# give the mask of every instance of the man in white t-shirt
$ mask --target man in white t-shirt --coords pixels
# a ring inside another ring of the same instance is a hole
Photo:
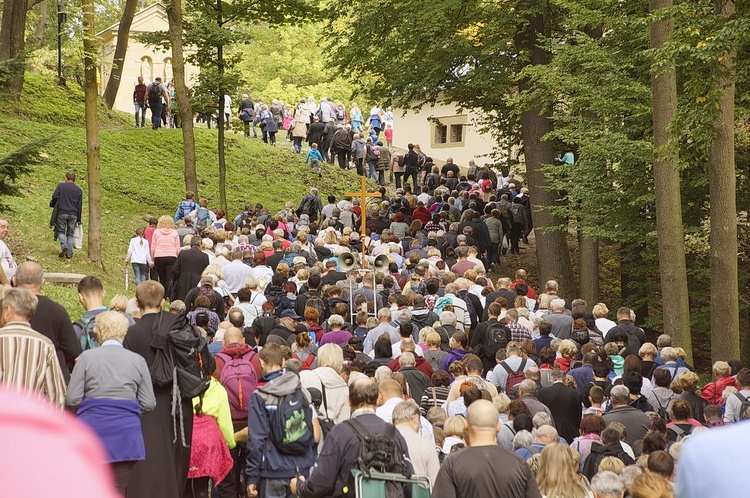
[[[7,236],[9,232],[9,222],[4,219],[0,219],[0,262],[3,271],[0,275],[0,284],[9,285],[12,278],[16,273],[17,265],[10,250],[4,240]]]

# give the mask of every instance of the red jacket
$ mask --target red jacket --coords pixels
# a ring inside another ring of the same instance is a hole
[[[433,373],[433,369],[429,362],[428,362],[421,356],[415,355],[415,368],[420,371],[426,375],[431,379]],[[387,366],[394,372],[396,372],[400,369],[399,358],[397,357],[390,362]]]
[[[701,397],[706,400],[710,404],[720,405],[724,404],[724,400],[722,398],[723,391],[728,387],[738,387],[735,378],[730,376],[716,380],[717,381],[707,384],[701,391]]]
[[[528,283],[524,281],[519,279],[519,280],[514,281],[510,286],[511,289],[515,289],[515,286],[519,283],[524,283],[526,284],[528,289],[527,296],[528,298],[533,299],[537,299],[537,296],[534,290]]]
[[[417,207],[412,214],[412,219],[418,219],[423,223],[421,224],[425,225],[432,220],[432,215],[429,210],[425,207]]]

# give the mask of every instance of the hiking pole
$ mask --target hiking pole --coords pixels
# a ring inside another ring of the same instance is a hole
[[[127,266],[124,270],[125,286],[125,291],[128,291],[129,283],[129,272],[127,268]]]

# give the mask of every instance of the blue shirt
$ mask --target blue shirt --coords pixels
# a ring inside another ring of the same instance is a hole
[[[681,498],[699,498],[747,496],[747,484],[742,477],[747,470],[747,450],[750,445],[750,423],[742,422],[723,427],[714,428],[686,439],[681,450],[676,482],[677,496]]]

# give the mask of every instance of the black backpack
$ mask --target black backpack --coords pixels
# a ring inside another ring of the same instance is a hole
[[[496,322],[489,325],[486,331],[486,337],[484,350],[486,358],[494,359],[498,350],[505,348],[510,340],[510,333],[508,328],[499,322]]]
[[[154,387],[159,388],[171,387],[172,397],[172,414],[180,423],[182,447],[189,447],[190,442],[186,440],[184,432],[182,407],[181,400],[194,398],[204,393],[210,385],[210,379],[203,354],[206,344],[206,340],[197,328],[189,323],[184,314],[177,317],[167,332],[163,331],[161,325],[165,312],[159,312],[159,318],[153,323],[151,347],[156,350],[155,358],[149,369]]]
[[[149,85],[148,90],[148,97],[150,100],[154,100],[159,99],[162,95],[162,91],[159,84],[153,83]]]
[[[305,303],[305,309],[312,308],[318,311],[319,315],[318,324],[320,324],[326,319],[327,311],[325,303],[321,296],[314,294],[305,293],[307,299]],[[304,309],[303,314],[304,316]]]
[[[408,478],[407,469],[397,444],[396,427],[389,423],[384,433],[370,434],[364,426],[354,418],[344,421],[350,426],[360,441],[360,449],[358,458],[352,466],[352,470],[359,470],[367,479],[373,472],[401,474]],[[385,482],[385,498],[402,498],[406,496],[406,484],[393,482]],[[347,486],[344,490],[344,497],[355,497],[354,475],[350,474]]]

